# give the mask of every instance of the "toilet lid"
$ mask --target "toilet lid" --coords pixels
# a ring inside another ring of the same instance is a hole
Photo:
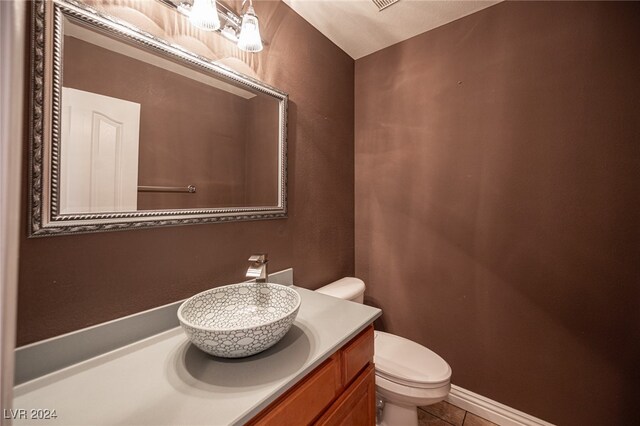
[[[451,374],[451,369],[445,360],[429,349],[413,341],[387,333],[375,331],[375,350],[374,361],[377,375],[393,382],[409,386],[423,388],[438,387],[449,381]]]

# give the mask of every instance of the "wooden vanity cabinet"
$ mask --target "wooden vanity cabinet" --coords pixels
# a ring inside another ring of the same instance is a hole
[[[328,426],[375,425],[375,377],[373,365],[369,365],[357,378],[353,384],[349,386],[336,402],[332,404],[316,423],[317,425]]]
[[[250,421],[248,425],[274,425],[281,426],[320,425],[371,426],[375,425],[375,378],[373,362],[374,346],[373,326],[369,326],[292,388]]]

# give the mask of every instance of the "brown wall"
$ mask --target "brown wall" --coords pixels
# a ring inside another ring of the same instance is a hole
[[[259,55],[244,54],[208,33],[202,36],[223,44],[233,58],[226,63],[253,71],[258,78],[288,93],[290,97],[288,135],[289,219],[201,225],[31,239],[26,239],[26,182],[24,186],[23,238],[21,242],[18,320],[18,346],[178,300],[214,286],[243,280],[249,254],[262,251],[269,252],[271,271],[294,267],[297,286],[312,287],[354,273],[353,118],[353,89],[354,61],[283,3],[271,2],[256,2],[255,8],[260,18],[263,39],[269,43]],[[145,8],[165,8],[158,2],[141,1],[138,5]],[[190,32],[193,28],[183,23],[174,24],[169,20],[173,33],[182,26]]]
[[[453,383],[551,422],[563,425],[639,425],[637,404],[640,400],[640,123],[640,3],[554,2],[505,2],[356,61],[356,274],[368,283],[368,301],[383,308],[383,325],[390,331],[418,341],[442,355],[453,368]]]

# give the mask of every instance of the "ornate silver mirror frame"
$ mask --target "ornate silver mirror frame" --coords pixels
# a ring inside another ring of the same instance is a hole
[[[32,4],[30,140],[29,203],[29,237],[98,232],[165,226],[219,222],[285,218],[287,213],[286,196],[286,144],[288,95],[277,89],[176,46],[73,0],[35,0]],[[60,119],[62,68],[63,21],[65,17],[92,27],[145,49],[184,63],[223,80],[234,83],[273,97],[279,102],[279,171],[278,204],[274,206],[195,209],[191,210],[153,210],[111,213],[63,214],[59,213],[60,143]]]

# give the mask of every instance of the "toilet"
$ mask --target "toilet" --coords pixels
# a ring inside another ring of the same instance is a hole
[[[378,401],[378,426],[418,426],[417,407],[434,404],[445,399],[450,390],[451,369],[445,360],[429,349],[413,341],[385,332],[375,331],[375,352],[374,356],[375,370],[376,394]],[[320,288],[317,292],[358,303],[363,303],[365,284],[359,278],[346,277]]]

